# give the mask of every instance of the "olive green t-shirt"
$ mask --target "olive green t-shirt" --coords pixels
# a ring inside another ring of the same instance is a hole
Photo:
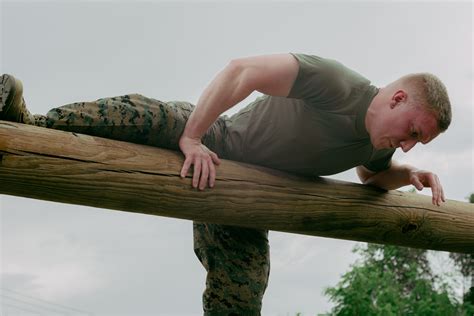
[[[362,164],[371,171],[381,171],[389,168],[394,149],[374,150],[364,123],[368,107],[378,90],[370,81],[336,61],[311,55],[299,54],[292,54],[299,62],[299,72],[288,97],[262,96],[234,115],[226,119],[228,133],[226,138],[227,158],[305,175],[328,175],[338,173]]]

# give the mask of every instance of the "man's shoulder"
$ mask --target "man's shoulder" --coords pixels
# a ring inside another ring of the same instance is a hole
[[[292,89],[288,97],[300,98],[316,104],[329,103],[342,103],[349,98],[360,95],[370,87],[370,81],[366,78],[337,60],[309,54],[291,53],[298,60],[299,66],[299,72]]]
[[[367,78],[358,72],[347,66],[342,62],[338,60],[334,59],[311,54],[303,53],[290,53],[295,57],[299,63],[300,67],[305,67],[313,71],[319,71],[331,74],[337,75],[336,77],[343,79],[349,80],[364,81],[371,83]]]

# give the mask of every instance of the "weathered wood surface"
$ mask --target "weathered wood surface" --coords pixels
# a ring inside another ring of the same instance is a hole
[[[449,200],[440,207],[431,205],[431,197],[396,191],[386,192],[362,185],[326,179],[308,179],[261,167],[224,160],[218,168],[215,188],[198,191],[191,187],[191,173],[185,180],[178,177],[183,160],[181,153],[163,149],[14,123],[0,121],[0,193],[45,200],[200,221],[259,228],[317,236],[467,253],[474,253],[474,204]]]

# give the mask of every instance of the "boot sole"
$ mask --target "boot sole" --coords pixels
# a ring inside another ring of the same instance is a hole
[[[11,110],[14,104],[21,104],[22,100],[23,88],[21,81],[15,79],[12,75],[5,74],[0,77],[0,119],[5,119],[8,115]]]

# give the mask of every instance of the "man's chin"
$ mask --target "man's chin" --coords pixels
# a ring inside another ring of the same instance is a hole
[[[373,144],[374,149],[377,150],[388,149],[393,147],[390,146],[386,146],[388,145],[384,144],[376,143],[378,144]]]
[[[371,139],[371,143],[374,149],[377,150],[381,149],[380,147],[380,143],[377,142],[377,143],[372,140]]]

